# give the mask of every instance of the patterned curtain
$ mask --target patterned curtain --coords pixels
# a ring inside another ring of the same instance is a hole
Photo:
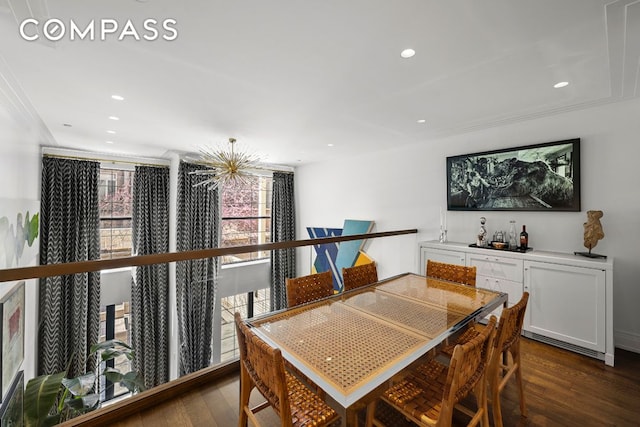
[[[132,282],[132,346],[137,354],[134,363],[135,370],[143,375],[146,387],[150,388],[169,380],[169,313],[168,306],[169,284],[168,264],[154,264],[152,265],[136,267]],[[146,255],[158,253],[165,253],[169,251],[169,169],[161,167],[136,166],[133,183],[132,237],[133,251],[135,255]]]
[[[177,303],[178,319],[180,376],[208,367],[211,363],[213,331],[213,320],[219,263],[218,258],[211,258],[178,262],[176,268]],[[219,247],[219,226],[220,222],[218,190],[208,190],[206,186],[193,186],[203,178],[189,173],[203,168],[202,166],[181,162],[179,169],[178,184],[177,223],[177,251],[184,251]]]
[[[100,259],[98,188],[100,165],[96,162],[44,157],[42,164],[40,265],[95,260]],[[39,286],[38,375],[56,373],[64,370],[69,366],[68,377],[74,377],[95,368],[95,359],[86,360],[91,346],[99,341],[100,272],[92,272],[40,279]]]
[[[294,194],[294,173],[273,172],[271,237],[273,242],[291,241],[296,239],[296,228]],[[271,261],[271,310],[279,310],[287,307],[285,279],[296,277],[296,248],[272,250]]]

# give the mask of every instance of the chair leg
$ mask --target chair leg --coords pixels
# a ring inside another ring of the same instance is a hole
[[[496,427],[503,427],[501,410],[500,399],[500,382],[499,378],[495,378],[490,381],[491,403],[493,413],[494,425]]]
[[[527,408],[526,408],[521,370],[520,350],[518,342],[517,348],[512,349],[512,355],[513,361],[516,366],[515,374],[518,387],[520,402],[520,410],[522,416],[527,417]]]
[[[251,380],[248,374],[241,365],[240,374],[240,392],[239,407],[240,409],[238,427],[247,427],[248,423],[248,416],[244,408],[249,409],[249,404],[250,396],[252,388],[250,382]]]
[[[375,413],[377,401],[377,399],[373,399],[367,406],[366,415],[365,427],[372,427],[374,424]]]
[[[476,387],[476,397],[478,409],[482,411],[481,422],[481,427],[490,427],[488,414],[487,391],[487,384],[484,376],[479,382]]]

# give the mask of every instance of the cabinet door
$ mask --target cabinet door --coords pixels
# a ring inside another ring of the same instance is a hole
[[[600,352],[604,352],[606,343],[605,326],[605,272],[601,270],[540,262],[524,261],[524,290],[529,292],[530,296],[526,312],[524,328],[527,331]]]
[[[465,253],[463,252],[430,248],[421,248],[421,259],[420,274],[425,275],[426,273],[426,264],[428,259],[440,262],[448,263],[452,264],[465,265]]]

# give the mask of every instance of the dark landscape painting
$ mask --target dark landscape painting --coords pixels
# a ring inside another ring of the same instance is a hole
[[[533,211],[580,211],[580,159],[579,138],[534,145],[449,157],[447,159],[448,210],[510,210]]]

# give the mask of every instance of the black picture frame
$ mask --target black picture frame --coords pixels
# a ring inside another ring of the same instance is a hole
[[[18,371],[14,378],[7,394],[7,397],[0,407],[0,427],[10,427],[23,426],[24,398],[24,371]]]
[[[447,157],[447,210],[472,211],[562,211],[579,212],[581,208],[580,203],[580,138],[571,139]]]

